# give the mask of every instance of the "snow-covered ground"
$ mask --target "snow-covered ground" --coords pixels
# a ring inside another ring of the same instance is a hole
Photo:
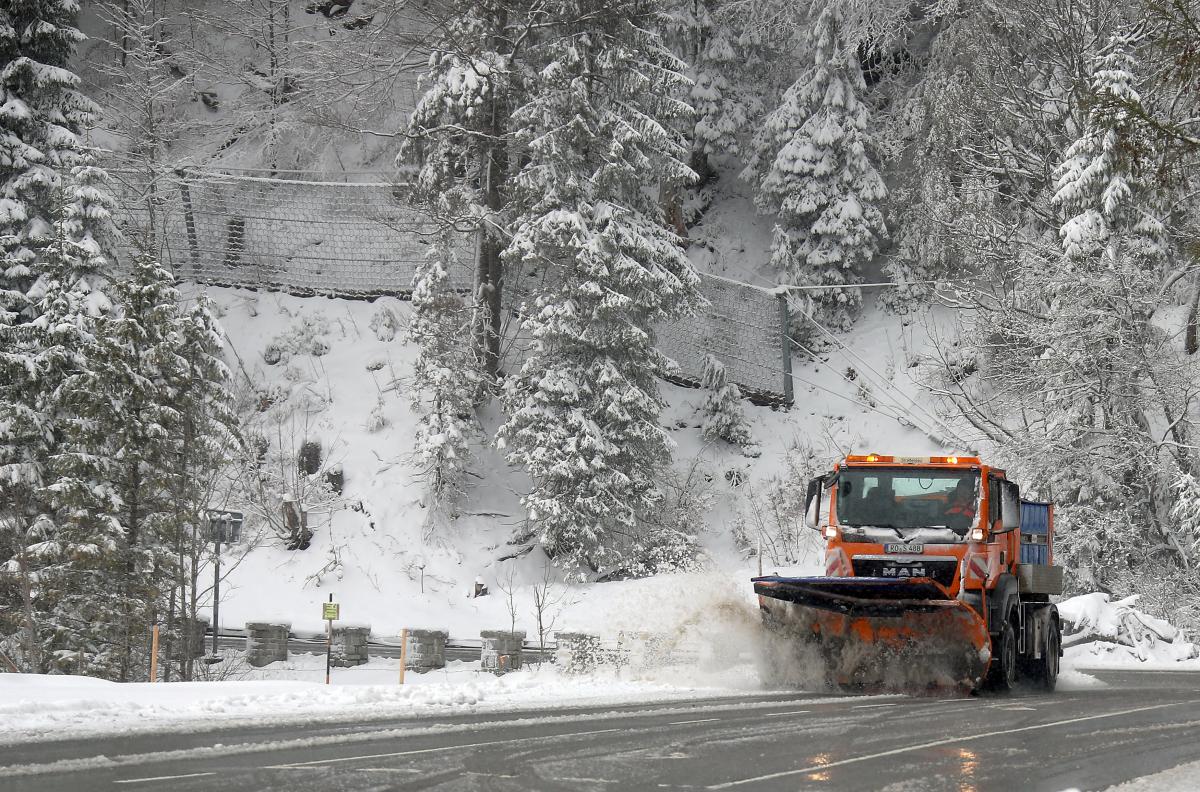
[[[1200,670],[1200,647],[1188,640],[1184,632],[1173,625],[1136,609],[1137,595],[1113,602],[1107,594],[1097,592],[1068,599],[1058,605],[1067,633],[1064,637],[1064,662],[1072,666],[1082,668],[1120,667],[1147,670]]]
[[[398,660],[377,660],[355,669],[334,669],[330,686],[324,685],[324,655],[301,655],[286,663],[278,663],[234,681],[157,684],[121,684],[83,677],[0,674],[0,742],[10,743],[134,732],[193,732],[213,727],[341,720],[373,720],[396,717],[554,709],[578,706],[662,702],[723,695],[737,695],[760,689],[752,666],[737,665],[720,672],[704,672],[695,668],[675,667],[634,674],[619,670],[569,677],[548,664],[499,677],[479,670],[479,663],[452,662],[446,669],[425,674],[406,673],[404,685],[398,684]]]
[[[1180,765],[1164,771],[1132,780],[1115,786],[1109,787],[1108,792],[1194,792],[1200,788],[1200,762],[1193,762]]]
[[[403,685],[399,684],[397,659],[378,659],[356,668],[332,670],[331,685],[324,685],[325,655],[306,654],[259,669],[244,669],[236,680],[161,684],[121,684],[78,676],[0,674],[0,744],[129,733],[193,732],[208,728],[350,720],[360,721],[453,714],[477,714],[630,704],[655,704],[716,696],[747,697],[764,691],[748,651],[726,666],[706,663],[702,653],[690,662],[650,668],[601,668],[585,675],[564,675],[553,664],[535,665],[500,677],[481,671],[478,662],[451,662],[445,669],[422,674],[407,672]],[[1060,678],[1060,691],[1077,691],[1103,687],[1103,682],[1079,670],[1066,668]]]

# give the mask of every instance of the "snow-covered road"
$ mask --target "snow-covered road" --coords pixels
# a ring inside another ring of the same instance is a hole
[[[1101,684],[1044,694],[948,699],[892,696],[856,697],[745,693],[735,697],[613,706],[535,708],[515,713],[468,712],[373,722],[246,727],[205,734],[144,735],[0,747],[0,785],[6,790],[75,790],[169,785],[173,792],[258,790],[427,789],[776,789],[999,790],[1101,789],[1200,760],[1196,713],[1200,708],[1200,673],[1100,671]],[[1185,765],[1172,775],[1191,778]]]

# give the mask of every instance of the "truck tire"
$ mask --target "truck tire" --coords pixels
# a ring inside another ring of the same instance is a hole
[[[1016,684],[1018,659],[1016,633],[1011,619],[1005,621],[1000,631],[993,642],[993,656],[988,668],[986,684],[987,688],[996,692],[1006,693],[1012,690]]]
[[[1054,692],[1060,668],[1060,654],[1061,638],[1057,620],[1050,619],[1041,661],[1038,666],[1035,676],[1037,687],[1047,692]]]

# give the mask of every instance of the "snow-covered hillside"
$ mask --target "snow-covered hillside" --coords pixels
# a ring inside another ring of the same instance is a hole
[[[343,500],[332,514],[311,513],[312,547],[288,551],[276,536],[248,537],[254,548],[236,547],[226,563],[244,555],[222,592],[221,626],[236,630],[249,620],[288,620],[298,632],[321,632],[320,603],[334,593],[346,622],[371,624],[375,635],[396,635],[401,627],[440,627],[461,638],[510,623],[504,588],[517,587],[517,627],[533,633],[530,587],[544,577],[545,559],[539,550],[508,544],[522,524],[522,475],[491,448],[478,448],[470,487],[454,518],[431,514],[413,444],[417,416],[411,406],[413,346],[405,342],[403,329],[412,305],[390,297],[370,302],[214,288],[234,372],[277,400],[259,419],[287,449],[318,440],[324,468],[340,467],[344,478]],[[707,553],[700,576],[572,587],[558,627],[601,629],[652,629],[665,612],[678,623],[714,605],[749,601],[747,577],[758,568],[748,554],[765,534],[765,566],[787,563],[784,548],[772,551],[771,488],[792,487],[799,498],[807,475],[851,451],[886,451],[911,454],[968,451],[963,447],[945,446],[895,417],[917,412],[912,401],[920,398],[913,367],[926,342],[924,324],[873,311],[863,319],[847,350],[832,346],[817,363],[795,357],[796,402],[789,410],[743,404],[758,449],[752,457],[727,444],[702,440],[697,412],[705,391],[661,383],[668,405],[661,421],[675,443],[675,484],[700,505],[704,524],[695,526]],[[790,527],[804,539],[797,561],[813,571],[821,565],[815,536],[797,523]],[[490,597],[468,598],[477,576],[491,589]],[[485,413],[487,428],[495,427],[497,416]]]

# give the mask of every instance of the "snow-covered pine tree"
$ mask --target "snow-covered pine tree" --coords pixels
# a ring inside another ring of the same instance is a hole
[[[511,112],[520,92],[520,42],[531,38],[533,23],[525,28],[522,14],[526,5],[505,0],[456,0],[444,10],[445,22],[438,26],[440,34],[432,49],[426,89],[409,119],[406,142],[399,158],[401,163],[415,161],[420,165],[413,196],[444,223],[461,231],[469,227],[480,235],[479,259],[476,265],[474,338],[482,353],[478,357],[489,377],[498,377],[501,366],[502,290],[505,279],[501,254],[507,243],[506,230],[510,221],[510,150],[512,143]]]
[[[743,176],[758,183],[757,204],[762,211],[777,214],[771,258],[782,283],[808,287],[861,282],[861,266],[875,255],[886,233],[881,206],[887,196],[887,189],[872,160],[877,148],[870,129],[870,112],[859,96],[866,90],[855,44],[844,38],[834,2],[829,2],[816,18],[807,35],[804,57],[812,60],[801,76],[784,94],[779,107],[769,113],[754,142],[754,150]],[[806,316],[830,329],[847,331],[862,297],[858,288],[829,288],[799,292],[794,331],[802,336],[814,333]]]
[[[725,366],[712,355],[706,355],[701,384],[706,392],[705,400],[701,408],[703,419],[701,434],[706,439],[719,439],[743,447],[753,445],[754,441],[740,403],[742,395],[737,385],[728,381]]]
[[[103,268],[102,248],[111,202],[102,186],[104,172],[91,168],[92,156],[82,136],[97,108],[78,90],[79,78],[67,67],[76,46],[84,37],[74,26],[79,4],[73,0],[21,0],[0,9],[0,256],[0,309],[27,313],[37,297],[29,292],[45,273],[38,251],[60,233],[54,229],[62,220],[61,208],[67,205],[66,224],[69,237],[84,246],[70,255],[95,273]]]
[[[1140,128],[1146,114],[1137,87],[1136,71],[1137,65],[1126,41],[1114,36],[1106,53],[1098,57],[1092,80],[1092,106],[1080,138],[1071,145],[1055,175],[1057,189],[1052,201],[1068,216],[1060,231],[1067,262],[1074,263],[1101,260],[1112,266],[1128,255],[1155,269],[1162,266],[1168,251],[1165,229],[1155,210],[1155,185],[1142,172],[1156,155]]]
[[[423,460],[433,505],[444,505],[453,501],[462,491],[462,477],[471,456],[471,443],[479,438],[481,431],[474,407],[483,384],[477,353],[470,343],[471,308],[451,286],[447,271],[459,266],[449,235],[442,235],[432,246],[414,278],[412,300],[413,312],[407,336],[420,347],[412,372],[419,389],[414,390],[414,408],[421,412],[416,438],[416,452]]]
[[[505,254],[509,267],[536,269],[543,278],[523,307],[524,325],[535,344],[519,373],[506,379],[502,398],[508,417],[498,436],[511,461],[526,466],[534,485],[524,500],[530,525],[549,554],[567,568],[637,570],[644,549],[664,539],[642,535],[641,519],[661,499],[657,479],[670,459],[669,440],[657,422],[662,404],[654,378],[665,362],[653,347],[652,325],[688,309],[696,299],[697,278],[672,231],[666,227],[656,188],[691,180],[685,143],[675,131],[691,109],[676,99],[683,84],[682,65],[654,32],[662,24],[656,4],[639,0],[556,0],[542,7],[540,38],[526,56],[529,69],[539,75],[526,103],[514,111],[513,120],[526,153],[515,178],[521,214],[514,219],[513,239]]]
[[[1184,567],[1193,564],[1193,553],[1171,535],[1166,505],[1155,501],[1193,464],[1185,442],[1173,456],[1164,452],[1150,421],[1165,415],[1172,426],[1189,406],[1176,398],[1185,391],[1175,379],[1181,363],[1173,360],[1165,336],[1152,325],[1171,248],[1163,222],[1162,195],[1153,175],[1160,155],[1142,132],[1140,118],[1145,115],[1136,81],[1136,62],[1127,41],[1116,36],[1097,60],[1092,82],[1092,106],[1078,140],[1070,146],[1057,173],[1054,203],[1066,217],[1061,229],[1063,253],[1057,274],[1046,279],[1047,325],[1044,338],[1053,351],[1035,364],[1046,375],[1047,409],[1056,416],[1057,444],[1108,459],[1080,494],[1081,519],[1072,519],[1071,495],[1080,488],[1063,487],[1063,545],[1081,576],[1102,587],[1133,557],[1142,557],[1147,542],[1162,542]],[[1139,526],[1138,530],[1112,530],[1115,525]],[[1085,382],[1093,398],[1079,398]],[[1047,472],[1061,480],[1069,471]]]

